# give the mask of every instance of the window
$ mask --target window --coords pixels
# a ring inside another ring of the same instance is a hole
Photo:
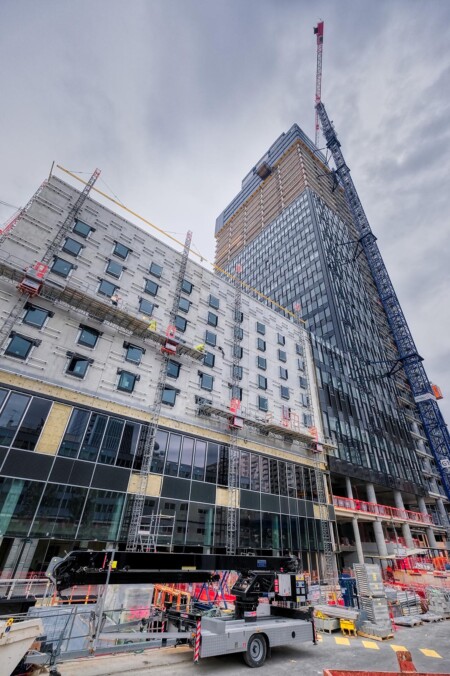
[[[280,367],[280,378],[284,380],[287,380],[288,378],[288,370],[285,368],[284,367]]]
[[[284,386],[280,386],[280,395],[282,399],[289,400],[290,398],[290,392],[288,387]]]
[[[112,283],[106,280],[100,280],[100,282],[99,287],[97,292],[102,295],[109,297],[109,298],[115,294],[119,287],[118,287]]]
[[[267,388],[267,379],[266,377],[259,374],[258,375],[258,381],[257,379],[258,388],[261,389],[266,390]]]
[[[265,335],[265,325],[257,321],[256,326],[257,333],[262,334],[260,335]]]
[[[299,383],[301,388],[306,389],[307,389],[307,384],[308,386],[307,380],[305,377],[301,376],[299,378]]]
[[[309,406],[310,404],[309,396],[307,394],[301,393],[300,396],[300,400],[303,406]]]
[[[155,306],[153,303],[145,299],[141,298],[139,300],[139,311],[143,313],[148,316],[152,316]]]
[[[18,334],[12,333],[10,336],[11,339],[5,351],[5,355],[11,356],[16,358],[26,360],[33,346],[40,343],[40,341],[34,341]]]
[[[181,332],[185,331],[187,327],[187,320],[181,316],[177,315],[175,318],[174,324],[177,330]]]
[[[217,338],[216,334],[212,332],[207,330],[205,333],[205,343],[211,346],[215,346]]]
[[[268,400],[266,397],[258,396],[258,406],[259,410],[266,412],[268,411]]]
[[[163,267],[153,262],[152,262],[149,269],[149,273],[158,278],[160,278],[162,274]]]
[[[187,313],[189,311],[191,303],[192,302],[182,296],[179,300],[178,310],[179,308],[179,310]]]
[[[277,333],[277,340],[278,344],[284,346],[285,344],[285,336],[279,333]]]
[[[180,391],[172,387],[166,385],[163,390],[162,397],[162,403],[170,406],[174,406],[176,402],[176,397],[179,392]]]
[[[283,362],[286,362],[287,360],[287,355],[285,351],[284,350],[278,349],[278,359]]]
[[[115,261],[111,260],[109,260],[105,271],[107,275],[108,274],[118,279],[120,278],[124,269],[124,267],[120,264]]]
[[[62,277],[67,278],[70,273],[75,266],[71,263],[65,260],[58,257],[55,257],[50,271],[57,275]]]
[[[231,398],[237,399],[242,402],[243,389],[242,388],[232,384],[228,384],[229,389],[230,387],[231,393]]]
[[[180,371],[181,365],[175,361],[169,360],[167,364],[167,376],[174,379],[178,378]]]
[[[119,381],[118,379],[117,389],[121,391],[129,392],[133,392],[136,383],[141,377],[137,375],[123,370],[118,369]]]
[[[123,346],[126,350],[125,359],[128,361],[138,364],[141,362],[142,357],[145,353],[145,349],[141,347],[131,344],[127,342],[124,342]]]
[[[305,369],[305,363],[303,359],[298,358],[297,362],[298,364],[298,369],[302,371],[306,370]]]
[[[241,380],[243,376],[243,367],[241,366],[234,366],[233,369],[233,378],[235,378],[239,380]]]
[[[118,242],[115,242],[115,245],[113,250],[113,254],[119,257],[124,260],[126,260],[128,256],[131,251],[131,249],[124,245]]]
[[[39,328],[42,328],[47,318],[53,316],[53,312],[40,308],[31,304],[32,303],[26,303],[25,308],[26,312],[23,318],[23,323]]]
[[[309,427],[312,425],[312,416],[309,414],[303,414],[303,422],[304,426]]]
[[[236,345],[235,344],[233,351],[234,357],[238,358],[236,359],[241,359],[243,356],[243,350],[242,346]]]
[[[73,228],[73,232],[84,238],[88,237],[90,233],[94,231],[94,228],[81,221],[77,220]]]
[[[266,341],[260,338],[257,338],[257,349],[261,351],[265,351],[266,349]]]
[[[201,388],[206,390],[211,391],[213,390],[214,377],[208,374],[205,374],[201,372],[199,372],[200,380],[200,386]]]
[[[67,237],[63,246],[62,250],[74,256],[78,256],[82,249],[83,249],[83,245],[77,241],[69,237]]]
[[[191,294],[193,288],[193,284],[187,280],[185,278],[182,283],[181,290],[188,295]]]
[[[244,317],[244,315],[242,311],[235,311],[234,314],[234,320],[237,322],[242,322]]]
[[[240,340],[242,340],[244,335],[244,332],[242,328],[240,327],[235,327],[234,330],[234,335],[235,339]]]
[[[219,304],[220,306],[219,299],[211,294],[210,293],[209,300],[209,306],[214,308],[215,309],[219,309]]]
[[[86,357],[78,355],[73,355],[73,353],[68,353],[69,360],[68,364],[66,368],[66,373],[74,376],[80,378],[84,378],[89,366],[92,362],[92,360]]]
[[[296,344],[296,353],[299,355],[303,355],[303,346],[301,344],[297,343]]]
[[[262,369],[265,370],[266,370],[267,366],[267,362],[266,358],[259,356],[257,356],[257,367]]]
[[[209,326],[210,325],[216,327],[218,323],[218,316],[212,312],[208,312],[207,322]]]
[[[209,352],[205,352],[203,362],[204,365],[210,367],[214,367],[215,363],[215,356],[214,354]]]
[[[87,347],[93,348],[96,346],[98,339],[101,334],[98,330],[84,325],[80,325],[80,333],[78,339],[78,344],[83,345]]]
[[[159,288],[158,284],[157,284],[151,280],[145,280],[145,284],[144,291],[149,294],[153,296],[156,296]]]

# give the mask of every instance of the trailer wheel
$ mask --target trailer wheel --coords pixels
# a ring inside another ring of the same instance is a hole
[[[243,656],[244,660],[248,667],[256,668],[262,666],[266,660],[267,652],[267,643],[264,635],[255,633],[249,638],[247,645],[247,649]]]

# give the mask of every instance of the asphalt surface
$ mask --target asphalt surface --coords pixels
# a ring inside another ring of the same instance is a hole
[[[322,635],[322,640],[315,646],[311,644],[302,644],[298,647],[282,647],[273,649],[271,658],[256,672],[258,676],[281,675],[322,676],[325,668],[339,670],[353,670],[399,672],[395,650],[402,649],[409,650],[418,673],[445,674],[450,675],[450,620],[442,622],[408,628],[399,628],[392,639],[385,641],[374,641],[360,637],[344,638],[342,634]],[[57,667],[63,676],[111,676],[115,674],[150,674],[154,676],[200,676],[204,674],[247,676],[253,673],[243,662],[241,655],[232,655],[205,659],[194,665],[192,651],[184,647],[177,648],[153,650],[142,653],[81,660],[71,663],[62,664]]]

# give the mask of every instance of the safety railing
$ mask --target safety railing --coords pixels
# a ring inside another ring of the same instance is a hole
[[[333,506],[340,508],[347,509],[351,511],[368,514],[381,517],[387,520],[398,520],[409,521],[428,525],[433,523],[431,515],[404,509],[401,509],[391,506],[338,496],[333,496]]]

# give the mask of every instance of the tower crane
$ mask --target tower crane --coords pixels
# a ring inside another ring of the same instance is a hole
[[[324,36],[324,22],[320,21],[314,29],[314,34],[316,35],[317,53],[316,80],[315,107],[321,100],[322,67],[323,40]],[[317,108],[315,108],[315,144],[318,148],[320,130],[319,119]]]
[[[342,184],[358,235],[358,240],[365,255],[398,350],[399,356],[398,361],[402,364],[421,418],[428,441],[436,462],[447,497],[450,499],[450,434],[436,400],[436,395],[424,369],[423,358],[419,355],[412,336],[379,249],[350,174],[350,169],[346,164],[337,135],[322,102],[315,105],[327,146],[333,157],[337,174]]]

